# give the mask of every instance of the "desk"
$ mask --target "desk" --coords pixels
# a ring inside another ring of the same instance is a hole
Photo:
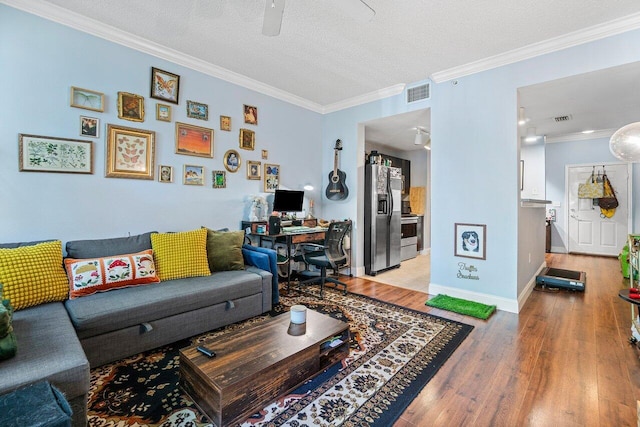
[[[282,233],[271,235],[264,233],[247,232],[246,235],[252,238],[257,238],[259,246],[263,246],[264,241],[270,242],[272,249],[276,243],[284,243],[286,246],[286,259],[277,263],[281,265],[286,265],[287,273],[287,291],[289,291],[292,271],[291,266],[291,260],[293,256],[292,251],[297,244],[306,243],[324,243],[326,229],[318,228],[310,228],[309,230],[287,233]]]

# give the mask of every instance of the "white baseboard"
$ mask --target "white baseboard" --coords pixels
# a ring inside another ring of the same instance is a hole
[[[550,248],[551,252],[552,253],[568,253],[567,249],[563,246],[553,246]]]
[[[518,312],[520,311],[530,296],[534,289],[536,285],[536,277],[541,273],[543,269],[547,267],[545,260],[539,268],[533,277],[529,281],[524,289],[518,297],[518,305],[519,309]]]
[[[428,292],[430,295],[445,294],[453,297],[465,299],[478,302],[489,305],[496,305],[497,309],[513,313],[518,313],[518,301],[514,299],[509,299],[492,295],[484,294],[436,284],[432,282],[429,285]]]

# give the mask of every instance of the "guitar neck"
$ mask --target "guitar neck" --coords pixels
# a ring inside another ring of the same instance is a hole
[[[338,167],[338,151],[340,151],[336,149],[335,151],[334,149],[334,168],[333,172],[334,176],[337,175]]]

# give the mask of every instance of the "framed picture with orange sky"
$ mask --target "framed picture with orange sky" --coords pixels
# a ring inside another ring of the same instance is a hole
[[[213,129],[206,128],[188,124],[176,122],[176,135],[175,139],[176,147],[176,153],[179,154],[203,157],[213,158],[213,141],[214,133]]]

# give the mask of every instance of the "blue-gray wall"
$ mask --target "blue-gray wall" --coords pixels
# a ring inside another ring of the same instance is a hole
[[[464,77],[432,85],[431,99],[407,106],[404,93],[378,101],[322,115],[48,21],[0,5],[0,67],[5,82],[0,109],[0,241],[58,238],[63,240],[133,234],[151,229],[178,230],[202,225],[235,228],[246,213],[248,197],[262,192],[262,183],[247,180],[244,171],[228,175],[227,190],[212,190],[209,176],[205,188],[136,180],[104,178],[104,138],[95,141],[95,174],[79,175],[17,172],[17,138],[19,133],[78,138],[79,115],[99,116],[103,126],[108,122],[157,131],[156,163],[172,165],[178,173],[184,164],[204,165],[208,174],[213,169],[222,169],[221,155],[229,148],[238,148],[237,131],[240,126],[242,104],[257,105],[260,116],[255,153],[240,150],[244,160],[260,160],[260,149],[270,150],[268,162],[282,165],[282,185],[292,189],[308,181],[316,185],[316,204],[324,218],[353,218],[356,227],[352,243],[355,267],[362,270],[362,189],[364,157],[364,122],[421,108],[431,108],[432,136],[431,169],[431,293],[442,292],[496,304],[503,310],[518,311],[538,266],[545,260],[539,241],[529,234],[536,214],[519,206],[519,145],[517,137],[517,88],[640,60],[640,31],[633,31]],[[174,120],[202,125],[199,121],[186,119],[184,103],[188,99],[209,104],[210,126],[216,130],[214,159],[174,155],[174,125],[154,120],[155,103],[146,98],[147,119],[141,124],[116,119],[116,95],[119,90],[148,96],[150,69],[152,65],[181,75],[181,105],[174,107]],[[454,223],[487,224],[486,261],[454,257]],[[350,197],[335,203],[320,198],[333,166],[333,147],[337,138],[343,140],[341,167],[346,173]],[[70,85],[107,93],[107,111],[98,114],[69,107]],[[478,280],[458,278],[459,262],[474,266]],[[233,133],[219,131],[217,116],[232,115]]]
[[[239,228],[241,219],[248,219],[249,196],[264,194],[262,181],[248,180],[245,167],[247,159],[281,165],[281,185],[295,190],[308,181],[317,188],[310,195],[316,202],[315,213],[322,215],[321,178],[325,170],[317,159],[321,157],[322,118],[319,114],[128,48],[8,7],[0,4],[0,68],[4,83],[0,110],[0,242],[55,238],[63,240],[123,236],[152,230],[177,231],[201,226]],[[174,166],[174,182],[170,184],[144,180],[105,178],[105,128],[107,123],[156,131],[156,164]],[[18,137],[19,133],[90,140],[94,143],[94,173],[90,175],[18,172]],[[156,100],[149,97],[151,66],[180,75],[180,105],[172,104],[173,121],[169,123],[155,120]],[[214,128],[214,159],[175,154],[175,121]],[[118,90],[145,96],[145,120],[141,123],[117,119],[117,94]],[[103,113],[69,107],[70,86],[104,92],[106,108]],[[229,148],[241,153],[242,165],[237,173],[227,173],[227,188],[212,189],[211,170],[224,170],[222,157]],[[182,185],[182,171],[185,164],[205,166],[206,185],[202,187]],[[101,119],[100,139],[82,138],[79,134],[79,115]],[[186,99],[209,105],[209,121],[186,118]],[[255,152],[239,149],[239,127],[252,128],[256,133]],[[243,124],[243,104],[258,106],[259,123],[256,127]],[[232,132],[220,131],[219,115],[232,116]],[[262,149],[268,150],[268,160],[261,159]]]

